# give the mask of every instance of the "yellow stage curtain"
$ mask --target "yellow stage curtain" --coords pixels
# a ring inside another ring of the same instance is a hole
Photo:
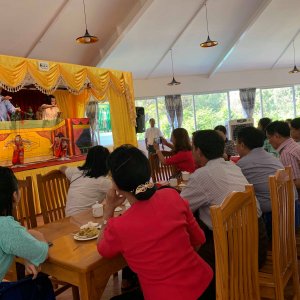
[[[84,117],[85,105],[92,94],[99,101],[107,99],[111,107],[111,118],[113,131],[114,145],[115,147],[125,143],[137,144],[135,132],[135,125],[136,115],[134,102],[134,98],[132,74],[129,72],[125,72],[70,64],[53,62],[47,61],[50,70],[43,71],[39,70],[39,60],[30,59],[0,55],[0,84],[6,89],[10,91],[17,91],[21,89],[25,82],[25,78],[30,76],[38,89],[47,94],[53,94],[59,84],[65,85],[71,94],[67,95],[67,91],[55,91],[58,104],[63,113],[63,118],[72,117]],[[88,83],[90,88],[86,89]]]
[[[90,97],[91,93],[88,89],[84,89],[81,94],[77,95],[71,94],[70,92],[66,91],[58,90],[53,93],[56,99],[58,107],[59,107],[63,114],[62,117],[65,118],[74,118],[78,117],[79,118],[84,117],[85,113],[85,106],[88,101]]]

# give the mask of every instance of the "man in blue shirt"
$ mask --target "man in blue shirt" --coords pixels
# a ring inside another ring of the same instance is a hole
[[[9,96],[2,96],[1,94],[2,88],[0,88],[0,121],[7,121],[8,119],[8,112],[13,113],[17,111],[21,111],[21,109],[20,108],[16,108],[11,104],[9,100],[10,100],[13,98]]]
[[[263,132],[253,127],[245,127],[238,132],[236,148],[241,158],[236,164],[241,168],[242,172],[247,179],[249,183],[253,184],[256,196],[260,204],[261,209],[263,213],[270,212],[271,210],[271,203],[270,199],[269,186],[268,184],[270,175],[274,175],[278,169],[284,169],[284,167],[278,158],[275,157],[263,149],[264,139]]]

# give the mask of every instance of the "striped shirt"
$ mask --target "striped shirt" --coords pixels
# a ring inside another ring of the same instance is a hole
[[[181,193],[182,198],[188,200],[191,210],[194,212],[198,211],[199,217],[210,229],[212,229],[212,225],[210,213],[210,206],[221,204],[226,197],[233,191],[245,191],[245,185],[249,184],[242,172],[240,168],[231,162],[226,161],[222,158],[219,158],[208,161],[204,167],[198,169],[191,175],[187,185]],[[256,199],[258,217],[261,217],[261,210],[258,202]]]
[[[300,169],[299,165],[300,159],[300,145],[293,140],[292,138],[289,138],[283,142],[276,150],[279,152],[281,161],[284,166],[291,166],[292,170],[293,179],[299,179],[300,177]]]

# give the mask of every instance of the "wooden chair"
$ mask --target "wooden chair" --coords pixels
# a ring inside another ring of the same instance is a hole
[[[19,201],[18,205],[14,211],[14,217],[20,222],[22,226],[24,226],[28,229],[32,228],[37,227],[36,213],[35,212],[34,201],[33,194],[32,179],[29,175],[25,180],[18,180],[18,184],[21,194],[20,203]]]
[[[176,174],[176,170],[175,166],[171,165],[165,165],[160,162],[158,157],[157,154],[151,154],[149,158],[149,160],[151,168],[151,174],[153,182],[165,181],[170,180],[168,179]],[[162,151],[162,153],[166,159],[172,156],[172,153],[168,151]]]
[[[18,180],[18,184],[21,194],[20,201],[13,211],[13,214],[16,220],[18,220],[22,226],[26,227],[27,229],[31,229],[37,226],[37,222],[35,212],[33,194],[32,179],[29,175],[25,180]],[[14,261],[12,265],[6,274],[4,279],[11,281],[15,281],[19,278],[24,277],[25,273],[24,266]]]
[[[54,170],[44,175],[38,174],[37,179],[38,191],[39,195],[42,214],[45,225],[46,224],[65,217],[65,208],[66,204],[67,192],[69,187],[69,183],[66,177],[63,173],[58,170]]]
[[[272,205],[272,252],[269,252],[266,264],[259,272],[260,293],[263,298],[276,299],[284,299],[284,292],[289,280],[291,283],[291,289],[288,290],[293,294],[293,299],[300,299],[299,286],[299,279],[298,275],[296,251],[295,230],[295,209],[293,183],[291,169],[290,167],[286,167],[285,170],[278,170],[275,175],[269,177],[270,196]]]
[[[255,300],[260,298],[258,279],[258,224],[256,204],[253,187],[247,184],[245,192],[234,192],[227,196],[222,204],[217,206],[212,206],[210,209],[213,227],[216,264],[216,291],[217,299],[228,300],[235,300],[248,299]]]
[[[64,174],[58,170],[54,170],[44,175],[38,174],[37,179],[38,190],[41,208],[43,219],[45,224],[61,219],[65,217],[65,210],[67,194],[69,186],[69,182]],[[73,299],[79,299],[79,293],[78,288],[67,283],[56,279],[57,278],[50,277],[54,287],[54,292],[56,296],[60,294],[69,288],[72,288]]]

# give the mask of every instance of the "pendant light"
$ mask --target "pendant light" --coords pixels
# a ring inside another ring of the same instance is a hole
[[[77,42],[83,44],[89,44],[94,43],[98,41],[98,38],[95,36],[90,35],[88,31],[87,26],[86,17],[85,4],[84,0],[83,0],[84,14],[85,20],[85,24],[86,30],[84,35],[77,38],[76,39]]]
[[[200,44],[200,46],[204,48],[213,47],[219,44],[217,43],[219,42],[211,40],[209,35],[208,24],[207,6],[205,2],[206,15],[206,19],[207,31],[208,36],[206,41]]]
[[[295,52],[294,39],[293,41],[293,45],[294,59],[294,67],[290,72],[289,70],[289,74],[292,74],[299,73],[300,71],[297,67],[296,65]]]
[[[170,49],[171,56],[172,72],[173,77],[171,82],[170,82],[167,84],[171,86],[175,85],[179,85],[182,83],[177,81],[176,82],[174,75],[174,71],[173,60],[172,49]]]

